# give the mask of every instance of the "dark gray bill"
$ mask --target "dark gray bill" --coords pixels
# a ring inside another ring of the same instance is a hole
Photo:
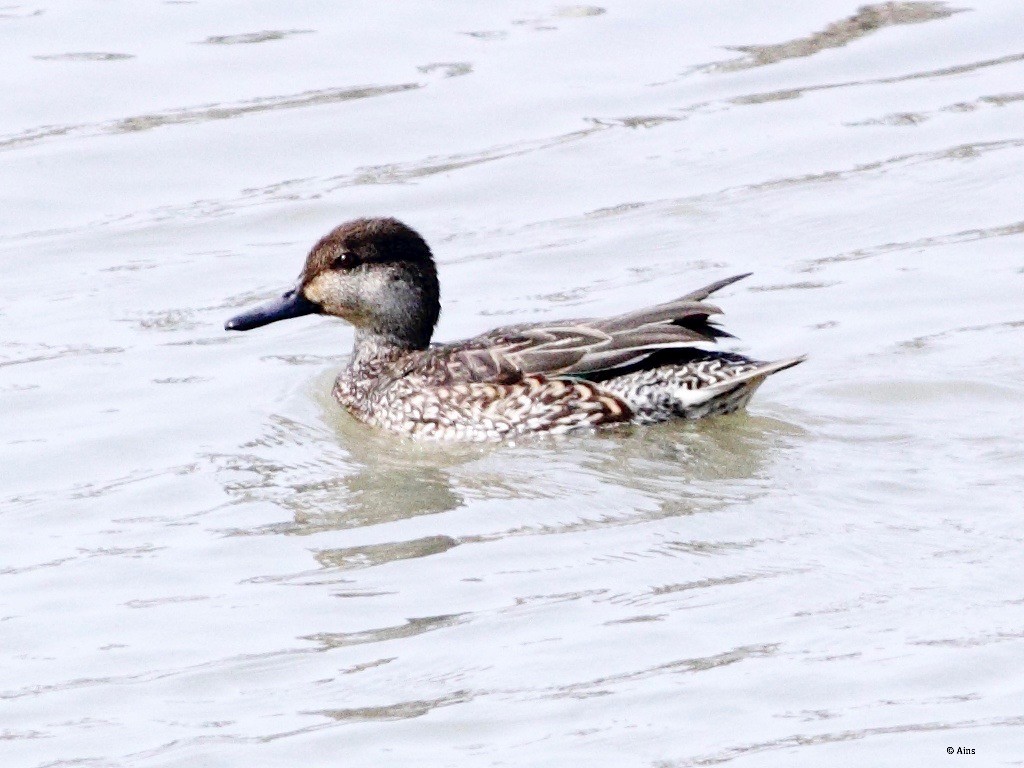
[[[319,310],[317,305],[307,300],[298,288],[293,288],[278,298],[256,307],[232,318],[225,323],[225,330],[245,331],[278,321],[315,313]]]

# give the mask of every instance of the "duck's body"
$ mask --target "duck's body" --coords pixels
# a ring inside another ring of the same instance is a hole
[[[705,348],[727,334],[707,321],[721,310],[703,302],[712,293],[747,275],[720,281],[671,302],[615,317],[506,327],[460,342],[430,346],[429,341],[439,310],[436,275],[428,247],[416,233],[393,219],[350,221],[320,241],[309,255],[300,285],[273,304],[230,320],[227,329],[245,330],[280,319],[317,312],[345,317],[357,327],[353,360],[335,381],[334,396],[354,417],[373,426],[420,439],[493,440],[531,433],[555,433],[622,423],[648,424],[678,418],[692,419],[732,412],[743,407],[768,375],[801,362],[802,357],[768,363]]]
[[[377,427],[415,437],[463,440],[492,440],[535,432],[559,433],[581,428],[628,422],[641,424],[730,413],[742,407],[769,374],[798,363],[800,359],[765,364],[737,355],[692,347],[665,347],[698,333],[669,322],[635,325],[626,317],[500,328],[468,340],[416,350],[400,350],[391,345],[363,340],[349,367],[338,376],[333,396],[356,418]],[[673,303],[684,309],[715,310],[695,301],[683,299]],[[710,325],[703,342],[712,341],[714,330]]]

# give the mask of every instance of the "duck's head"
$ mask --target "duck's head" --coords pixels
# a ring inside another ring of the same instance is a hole
[[[226,330],[245,331],[278,321],[309,314],[333,315],[346,320],[358,329],[384,338],[390,343],[420,350],[428,345],[439,314],[439,289],[436,271],[430,249],[418,233],[394,218],[356,219],[336,228],[318,241],[308,253],[299,283],[280,297],[230,319],[225,325]]]

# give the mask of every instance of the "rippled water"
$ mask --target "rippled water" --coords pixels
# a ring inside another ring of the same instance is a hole
[[[1020,516],[1024,477],[1024,79],[1024,9],[1016,0],[946,3],[617,2],[598,7],[511,3],[43,3],[0,7],[0,260],[0,649],[0,764],[6,766],[638,765],[1019,765],[1024,758],[1024,592]],[[424,232],[440,261],[445,307],[438,339],[458,338],[502,323],[627,311],[743,270],[756,273],[721,296],[740,349],[769,358],[808,352],[808,363],[771,379],[744,416],[487,448],[414,446],[372,433],[341,415],[327,392],[352,340],[343,323],[307,318],[236,336],[221,330],[227,315],[290,284],[310,243],[336,223],[360,214],[394,214]]]

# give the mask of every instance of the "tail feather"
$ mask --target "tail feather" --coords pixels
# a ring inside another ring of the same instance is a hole
[[[712,294],[738,281],[750,276],[753,272],[748,272],[719,280],[704,287],[696,290],[678,299],[678,301],[703,301]]]
[[[688,408],[709,403],[717,398],[742,388],[745,384],[749,386],[747,397],[770,375],[797,365],[805,360],[806,356],[802,355],[795,357],[766,363],[759,365],[755,368],[729,377],[715,383],[690,390],[680,390],[679,395],[680,401]]]

